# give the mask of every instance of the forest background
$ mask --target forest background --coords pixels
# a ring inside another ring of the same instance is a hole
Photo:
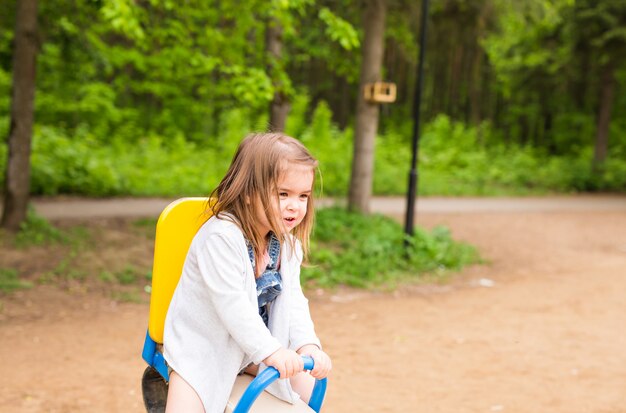
[[[364,29],[361,1],[274,0],[270,1],[52,0],[40,2],[31,194],[52,195],[66,193],[96,196],[123,195],[206,195],[224,174],[237,143],[251,130],[267,130],[271,101],[280,93],[289,108],[285,131],[302,140],[321,161],[324,195],[347,194],[353,151],[354,121]],[[626,3],[616,0],[584,1],[564,0],[431,0],[426,53],[419,162],[421,194],[510,194],[626,190],[626,129],[624,84],[626,80]],[[397,102],[381,106],[375,158],[374,194],[401,194],[406,191],[410,158],[421,2],[387,0],[383,80],[397,83]],[[12,52],[15,22],[15,1],[0,2],[0,135],[7,136],[9,128]],[[282,50],[278,56],[268,49],[267,35],[278,26],[281,30]],[[0,170],[6,169],[7,146],[0,143]]]

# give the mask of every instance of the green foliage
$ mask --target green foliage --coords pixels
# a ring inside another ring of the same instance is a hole
[[[367,216],[349,212],[344,209],[335,207],[318,210],[312,244],[311,265],[303,269],[302,279],[320,286],[329,287],[341,284],[359,287],[367,287],[391,283],[400,279],[413,278],[430,273],[442,274],[449,270],[458,270],[467,265],[480,261],[477,251],[471,246],[453,241],[449,231],[441,226],[436,228],[430,233],[418,227],[413,237],[407,237],[398,223],[390,218],[378,214]],[[408,245],[405,249],[405,239]]]
[[[14,244],[18,247],[25,247],[55,243],[64,243],[68,241],[68,239],[66,235],[58,229],[52,225],[44,218],[35,213],[33,209],[29,207],[27,214],[26,220],[21,223],[20,228],[14,239]]]
[[[21,289],[27,289],[32,287],[34,285],[32,283],[24,280],[21,280],[19,276],[18,271],[14,269],[10,269],[0,268],[0,291],[5,293],[9,293]]]
[[[226,2],[219,5],[210,5],[187,2],[179,4],[168,1],[154,1],[139,3],[126,0],[110,0],[99,2],[78,1],[70,7],[64,0],[55,0],[41,5],[40,14],[50,17],[41,25],[46,37],[38,58],[38,73],[48,74],[38,78],[37,103],[38,122],[54,127],[61,126],[69,132],[86,125],[96,138],[107,142],[112,137],[136,142],[156,132],[168,136],[185,135],[187,139],[198,142],[206,140],[208,134],[220,128],[220,113],[225,108],[242,105],[258,113],[263,111],[273,96],[274,87],[267,73],[264,40],[266,19],[274,15],[284,24],[296,28],[302,12],[309,1],[277,1],[270,4],[253,0],[236,3]],[[0,32],[0,47],[9,45]]]
[[[145,235],[149,239],[154,240],[156,236],[156,230],[157,218],[143,218],[133,222],[133,226],[139,229],[141,233]]]
[[[357,32],[351,24],[345,20],[337,16],[327,7],[324,7],[320,9],[318,16],[327,25],[326,29],[326,33],[332,40],[337,42],[346,50],[351,50],[360,46],[358,34]]]
[[[133,266],[128,265],[121,271],[115,274],[115,277],[121,285],[127,285],[134,284],[138,280],[138,276],[137,271]]]
[[[61,128],[36,127],[32,159],[32,193],[51,195],[67,193],[95,196],[125,195],[148,196],[200,196],[208,194],[217,184],[225,172],[237,145],[249,131],[262,129],[266,117],[255,117],[243,108],[222,112],[221,118],[225,128],[213,140],[213,145],[190,142],[181,136],[170,139],[156,135],[134,142],[115,139],[107,145],[82,128],[73,137]],[[419,155],[419,190],[421,195],[490,195],[596,191],[626,191],[625,158],[626,140],[614,140],[611,155],[597,175],[592,172],[592,146],[574,145],[566,133],[560,138],[570,146],[569,154],[558,156],[550,155],[529,145],[502,144],[500,135],[488,122],[476,127],[470,127],[445,116],[440,116],[424,126],[421,136]],[[353,133],[351,129],[340,130],[332,121],[332,113],[325,101],[320,101],[311,116],[307,116],[309,100],[305,95],[298,95],[287,124],[287,133],[300,138],[320,162],[322,196],[339,196],[347,194],[351,168]],[[406,193],[411,154],[410,128],[389,128],[376,139],[374,193],[381,195],[398,195]],[[593,134],[590,118],[572,116],[559,121],[578,127],[578,133]],[[613,136],[626,137],[625,129],[616,122],[612,131]],[[0,168],[4,169],[6,158],[0,156]],[[0,144],[0,154],[6,153],[6,146]]]
[[[61,193],[77,193],[95,196],[119,194],[152,195],[204,194],[220,177],[225,172],[229,159],[220,158],[221,151],[207,148],[198,150],[196,145],[181,138],[169,140],[155,136],[135,143],[116,141],[111,145],[105,145],[87,137],[83,139],[69,139],[62,130],[50,128],[42,128],[35,132],[32,161],[32,192],[50,195]],[[229,141],[224,145],[233,146]]]
[[[98,278],[101,281],[107,283],[113,283],[116,279],[115,275],[111,272],[106,270],[104,270],[99,273]]]
[[[348,189],[354,133],[349,126],[338,128],[333,119],[350,126],[359,74],[362,11],[359,2],[334,3],[297,0],[198,2],[107,0],[53,0],[40,3],[41,41],[36,92],[36,120],[32,164],[32,193],[41,194],[75,193],[95,196],[126,195],[198,195],[208,193],[221,178],[238,142],[250,131],[267,129],[267,107],[275,92],[285,94],[292,104],[286,131],[302,140],[320,160],[325,195],[344,195]],[[429,37],[436,47],[428,46],[425,83],[425,120],[419,158],[420,194],[492,194],[595,190],[624,191],[623,175],[626,146],[626,121],[613,113],[608,161],[593,174],[591,168],[591,152],[596,130],[600,68],[610,62],[616,69],[615,109],[626,105],[624,56],[626,3],[613,1],[533,0],[451,0],[432,4]],[[398,102],[381,108],[382,132],[376,141],[374,193],[387,195],[405,193],[410,157],[410,119],[420,4],[413,2],[389,2],[383,75],[398,84]],[[0,137],[8,134],[15,4],[10,2],[0,6]],[[272,24],[283,28],[283,50],[278,62],[266,53],[265,32]],[[0,142],[0,170],[6,170],[7,145]]]
[[[299,137],[304,144],[319,161],[324,195],[336,195],[345,193],[348,187],[350,166],[352,157],[352,131],[348,129],[341,131],[331,122],[332,114],[327,104],[321,101],[317,106],[312,116],[310,125],[304,129]]]
[[[539,149],[530,146],[508,145],[500,144],[498,135],[489,124],[485,123],[475,129],[458,122],[452,122],[447,116],[440,116],[424,128],[420,146],[419,168],[421,173],[420,184],[420,193],[427,195],[492,195],[558,192],[577,192],[595,190],[625,191],[625,180],[621,178],[621,172],[626,164],[619,155],[618,148],[601,176],[595,176],[592,172],[592,147],[584,147],[567,156],[550,156]],[[400,182],[402,177],[399,173],[395,178],[389,178],[388,182]],[[389,147],[390,153],[401,154],[402,148],[396,147],[395,151]]]
[[[148,146],[156,154],[174,141],[192,142],[207,159],[208,170],[214,166],[213,154],[218,153],[216,170],[221,170],[222,155],[231,153],[223,140],[233,143],[250,130],[265,130],[267,106],[276,91],[286,95],[295,108],[310,97],[316,106],[325,99],[327,106],[312,117],[322,124],[328,110],[345,125],[350,123],[359,75],[362,5],[358,2],[316,2],[312,0],[251,0],[214,2],[155,0],[139,2],[128,0],[52,0],[40,3],[40,49],[37,75],[36,106],[37,133],[56,142],[66,140],[77,147],[53,149],[39,142],[39,160],[55,158],[68,165],[66,169],[39,163],[35,193],[80,192],[105,195],[135,191],[137,186],[164,185],[170,193],[179,185],[166,177],[132,176],[133,160],[120,166],[105,159],[104,145],[112,146],[107,155]],[[476,126],[485,118],[495,130],[490,146],[509,145],[513,142],[534,147],[540,156],[549,155],[578,157],[593,142],[601,67],[610,63],[616,70],[615,107],[624,107],[624,59],[626,3],[617,1],[563,0],[447,0],[432,3],[426,67],[424,113],[429,121],[443,112],[453,120]],[[377,193],[396,193],[407,175],[387,167],[397,148],[407,146],[403,124],[411,110],[420,3],[389,1],[383,75],[398,84],[398,101],[382,109],[384,131],[378,142],[377,170],[383,171],[376,184]],[[0,5],[0,137],[8,133],[15,1]],[[275,24],[283,29],[283,48],[279,63],[268,56],[265,41],[266,28]],[[624,144],[625,120],[613,115],[609,154]],[[331,193],[344,193],[345,174],[336,173],[333,166],[327,174]],[[351,130],[333,131],[331,125],[328,141],[350,144]],[[308,100],[295,134],[301,137],[314,109]],[[101,156],[89,156],[89,163],[80,164],[80,158],[93,149]],[[210,171],[199,178],[210,183],[220,174]],[[6,147],[0,145],[0,167],[5,165]],[[406,151],[401,151],[396,163],[406,162]],[[325,148],[319,147],[320,158],[325,158]],[[62,171],[57,179],[50,171]],[[138,192],[149,195],[149,188]]]
[[[520,82],[525,82],[522,74],[534,71],[547,72],[553,76],[565,65],[569,50],[566,48],[570,45],[551,42],[543,47],[537,47],[545,37],[553,35],[563,22],[562,10],[569,6],[568,0],[562,0],[549,2],[541,0],[530,0],[523,4],[504,1],[497,2],[501,10],[499,31],[493,33],[484,39],[482,43],[497,74],[500,81],[500,86],[505,96],[509,97],[514,93],[519,93]]]
[[[83,270],[76,268],[76,261],[79,255],[80,250],[82,249],[80,245],[74,244],[69,251],[50,272],[40,279],[40,282],[50,282],[61,279],[64,280],[72,280],[83,281],[87,278],[88,274]]]
[[[140,292],[134,291],[114,291],[111,295],[114,300],[122,302],[126,302],[139,304],[145,302]]]
[[[361,10],[350,5],[328,4],[316,3],[318,9],[307,15],[303,16],[301,23],[307,30],[299,30],[297,34],[286,39],[286,43],[288,59],[288,72],[292,79],[301,81],[299,86],[309,88],[313,93],[328,97],[337,93],[333,85],[333,78],[338,77],[346,80],[354,86],[359,78],[360,44],[360,38],[363,32],[359,26]]]
[[[138,17],[140,10],[134,3],[133,1],[125,0],[106,0],[102,2],[102,6],[100,12],[104,19],[106,21],[111,25],[112,29],[128,37],[139,41],[144,39],[145,35],[144,31],[140,25]]]
[[[116,272],[112,272],[107,270],[100,271],[98,278],[101,281],[108,284],[118,283],[121,285],[132,285],[137,283],[141,278],[138,269],[131,265],[127,265],[124,269]],[[151,281],[152,277],[151,271],[144,275],[143,280],[146,281]]]
[[[408,177],[411,161],[411,145],[408,140],[407,136],[398,131],[388,130],[386,133],[378,137],[376,143],[375,165],[374,186],[374,193],[381,195],[394,195],[407,193]]]
[[[569,20],[573,34],[578,42],[592,47],[600,52],[601,65],[610,62],[624,61],[623,50],[626,45],[626,3],[613,1],[579,0],[575,5]]]

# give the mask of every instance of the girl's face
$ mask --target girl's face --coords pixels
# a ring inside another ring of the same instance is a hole
[[[308,201],[312,193],[312,189],[314,174],[313,169],[309,166],[291,163],[287,163],[277,183],[278,201],[278,205],[274,209],[278,215],[276,220],[281,223],[285,229],[285,232],[289,232],[302,222],[307,212]],[[269,233],[271,229],[267,219],[261,208],[258,208],[257,221],[263,234]]]

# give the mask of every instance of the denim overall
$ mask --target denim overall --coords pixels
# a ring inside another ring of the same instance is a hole
[[[270,232],[270,239],[268,245],[268,252],[270,260],[262,275],[256,279],[256,284],[259,314],[267,327],[269,319],[269,304],[282,292],[282,278],[277,268],[280,251],[280,242],[274,234]],[[256,274],[256,264],[252,245],[246,241],[250,260],[255,274]]]

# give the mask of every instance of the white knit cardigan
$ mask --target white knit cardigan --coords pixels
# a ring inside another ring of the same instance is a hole
[[[260,362],[281,347],[296,350],[307,344],[321,345],[315,333],[307,301],[300,287],[300,267],[302,259],[302,250],[298,241],[295,253],[291,253],[289,242],[282,242],[280,271],[283,283],[283,290],[270,307],[269,330],[259,316],[254,273],[249,257],[243,234],[237,225],[227,219],[211,218],[199,230],[192,242],[166,317],[164,335],[164,356],[169,366],[187,382],[198,394],[207,413],[223,413],[238,372],[251,362],[262,365],[260,371],[266,367]],[[268,391],[283,400],[293,403],[300,397],[292,390],[288,380],[278,380],[268,387]]]

